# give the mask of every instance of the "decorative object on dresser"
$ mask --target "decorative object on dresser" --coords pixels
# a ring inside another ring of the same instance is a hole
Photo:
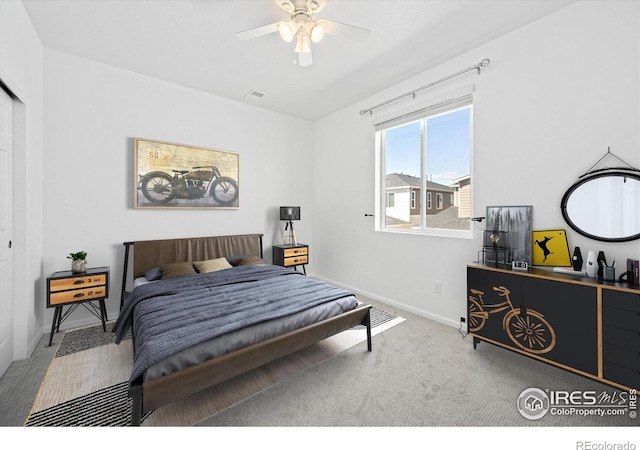
[[[73,252],[68,255],[67,258],[72,260],[71,271],[74,273],[81,273],[86,272],[87,266],[87,262],[86,258],[88,253],[84,251],[80,251],[78,252]]]
[[[595,251],[589,251],[587,256],[586,267],[587,276],[590,277],[595,278],[597,274],[597,261]]]
[[[640,262],[635,259],[627,258],[627,269],[628,277],[627,281],[634,285],[640,285]]]
[[[599,251],[598,253],[597,260],[598,267],[597,272],[597,277],[599,278],[603,278],[604,276],[604,269],[607,265],[606,257],[603,251]]]
[[[580,247],[576,246],[573,253],[572,262],[573,270],[576,271],[582,271],[583,261],[584,263],[583,258],[581,252]]]
[[[103,329],[106,333],[107,314],[104,301],[109,295],[109,267],[86,268],[84,272],[62,271],[53,273],[51,277],[47,278],[47,308],[55,307],[48,345],[51,346],[54,332],[59,332],[60,324],[81,305],[101,321]],[[68,306],[67,311],[63,313],[63,306]],[[98,301],[98,307],[92,302]]]
[[[611,266],[608,265],[604,267],[603,272],[603,279],[606,281],[616,281],[615,268],[615,260],[614,260]]]
[[[294,244],[292,245],[277,245],[272,247],[273,255],[273,264],[285,267],[291,267],[297,270],[298,265],[302,267],[304,273],[306,276],[306,270],[305,266],[308,262],[308,258],[309,254],[308,245],[304,244]]]
[[[531,246],[533,206],[487,206],[486,211],[487,225],[484,232],[483,245],[483,254],[484,258],[481,262],[495,265],[496,255],[487,261],[487,255],[497,252],[498,267],[511,267],[511,261],[526,262],[531,265],[532,259],[532,253]],[[495,242],[497,248],[493,247]]]
[[[493,230],[483,230],[483,247],[478,259],[480,263],[490,264],[494,267],[507,264],[508,253],[508,249],[506,246],[508,242],[508,237],[505,231],[495,229]]]
[[[532,231],[532,265],[537,266],[550,266],[569,267],[572,265],[570,251],[566,231],[562,229],[554,230]]]
[[[193,209],[212,208],[237,208],[239,204],[239,155],[231,152],[136,138],[135,142],[134,195],[134,208],[189,208]]]
[[[482,340],[613,386],[627,390],[640,388],[640,323],[636,319],[640,313],[640,288],[626,285],[622,283],[600,282],[593,278],[576,278],[537,268],[525,272],[474,265],[467,265],[468,315],[468,332],[473,338],[474,349]]]

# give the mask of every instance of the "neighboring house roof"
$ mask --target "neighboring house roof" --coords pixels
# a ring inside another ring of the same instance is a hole
[[[421,187],[421,182],[420,178],[405,174],[401,173],[392,173],[387,175],[386,184],[387,188],[408,187]]]
[[[391,173],[387,175],[386,188],[412,187],[421,188],[421,181],[419,177],[417,177],[401,173]],[[427,181],[427,190],[454,192],[450,187],[437,183],[431,181]]]
[[[471,176],[470,175],[467,175],[460,177],[451,181],[451,185],[454,186],[458,184],[463,181],[469,180]]]

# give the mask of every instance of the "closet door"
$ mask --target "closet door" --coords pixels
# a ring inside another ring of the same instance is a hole
[[[7,93],[0,88],[0,376],[2,376],[13,360],[13,267],[12,252],[13,196],[12,191],[13,181],[12,172],[13,140],[12,136],[13,122],[13,101]]]

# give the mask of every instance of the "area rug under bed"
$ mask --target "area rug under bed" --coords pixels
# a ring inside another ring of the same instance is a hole
[[[132,365],[132,342],[128,338],[119,345],[114,344],[114,335],[108,331],[104,333],[100,325],[65,332],[38,392],[30,414],[24,426],[128,426],[133,402],[127,395],[128,381]],[[143,417],[142,426],[191,426],[262,391],[279,382],[325,360],[366,340],[366,334],[363,326],[357,326],[276,361],[272,362],[184,399],[154,410]],[[372,308],[371,316],[373,336],[397,324],[401,323],[404,319],[380,309]]]

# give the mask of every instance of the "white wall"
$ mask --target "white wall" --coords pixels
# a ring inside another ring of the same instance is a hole
[[[25,359],[41,337],[43,314],[42,244],[43,226],[42,204],[43,102],[43,82],[42,47],[21,2],[10,2],[0,1],[0,79],[17,98],[14,103],[14,185],[13,194],[14,215],[13,219],[14,297],[13,313],[14,339],[14,359]]]
[[[124,252],[123,242],[148,239],[243,233],[264,233],[265,260],[271,261],[271,245],[281,242],[283,225],[279,220],[279,205],[301,205],[302,220],[296,224],[296,235],[300,241],[311,243],[311,169],[312,127],[311,123],[211,95],[46,48],[44,59],[45,76],[44,233],[43,269],[45,274],[70,269],[69,252],[87,250],[89,266],[111,266],[111,290],[107,306],[110,318],[115,318],[120,301],[121,269]],[[240,153],[240,208],[236,210],[154,210],[133,208],[134,137],[178,143]],[[66,327],[88,320],[95,322],[94,318],[79,308],[65,323]],[[53,318],[53,310],[46,310],[46,323]]]
[[[481,245],[482,224],[476,224],[474,239],[459,239],[374,232],[374,218],[363,216],[374,211],[374,140],[372,123],[388,110],[375,111],[372,117],[359,115],[358,111],[405,93],[490,58],[492,63],[479,76],[472,72],[437,86],[419,95],[417,99],[440,96],[475,83],[474,116],[473,216],[484,216],[488,205],[533,205],[534,230],[563,228],[568,230],[570,248],[580,246],[585,258],[588,250],[603,250],[609,259],[640,258],[640,243],[603,243],[582,237],[568,227],[561,216],[560,201],[566,189],[603,156],[610,146],[613,153],[635,167],[640,167],[639,110],[640,15],[638,2],[590,1],[579,2],[319,121],[314,124],[314,236],[314,273],[323,278],[454,326],[466,312],[466,264],[476,259]],[[410,110],[410,98],[388,108]],[[442,294],[434,294],[434,281],[442,281]]]

